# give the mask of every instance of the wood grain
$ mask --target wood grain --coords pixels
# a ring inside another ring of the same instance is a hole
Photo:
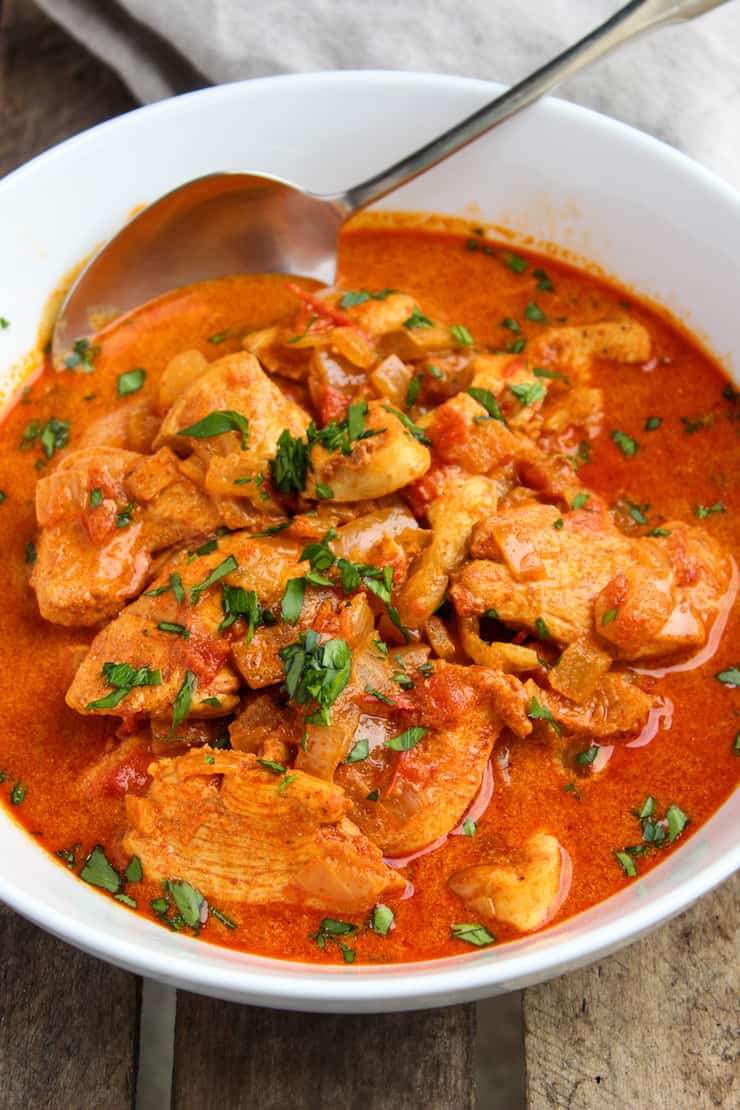
[[[596,965],[527,991],[524,1001],[528,1110],[630,1110],[634,1107],[650,1107],[656,1110],[703,1110],[707,1108],[736,1108],[739,1104],[737,1056],[739,972],[738,923],[740,875],[687,912],[643,940]]]
[[[319,1110],[473,1110],[475,1103],[473,1074],[474,1006],[459,1006],[435,1011],[367,1016],[288,1013],[230,1004],[179,992],[177,1009],[173,1095],[173,1110]]]
[[[120,80],[39,11],[30,0],[0,0],[0,176],[56,143],[93,125],[136,107],[136,102]]]
[[[134,1101],[140,984],[137,977],[111,967],[49,936],[0,904],[0,1107],[9,1110],[79,1110],[83,1107],[98,1110],[130,1110]]]

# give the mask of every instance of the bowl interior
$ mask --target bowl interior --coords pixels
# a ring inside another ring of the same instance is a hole
[[[362,72],[265,79],[203,91],[142,109],[92,130],[52,150],[0,182],[2,311],[13,326],[0,334],[0,398],[9,396],[27,367],[22,360],[34,344],[43,304],[68,270],[118,228],[134,208],[190,178],[217,170],[241,169],[274,173],[324,193],[357,183],[480,106],[496,92],[495,85],[447,76]],[[667,306],[739,377],[740,345],[728,291],[740,285],[740,198],[730,188],[670,148],[606,118],[559,101],[547,99],[381,203],[386,208],[444,212],[503,226],[518,240],[577,261],[586,259],[636,292]],[[0,897],[54,933],[108,960],[188,988],[226,998],[298,1009],[333,1010],[390,1010],[449,1003],[524,986],[581,965],[635,938],[682,909],[740,865],[736,833],[740,804],[737,794],[696,835],[662,864],[616,897],[531,939],[449,960],[376,969],[363,967],[323,969],[246,956],[169,933],[138,918],[83,885],[51,861],[5,814],[0,815]]]

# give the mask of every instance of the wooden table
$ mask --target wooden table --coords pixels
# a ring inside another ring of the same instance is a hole
[[[522,1049],[526,1060],[526,1096],[489,1092],[481,1107],[530,1108],[696,1110],[739,1106],[735,1044],[738,992],[737,906],[740,884],[736,879],[647,939],[587,969],[523,993]],[[476,1103],[474,1069],[477,1008],[468,1004],[437,1011],[367,1017],[290,1014],[218,1002],[182,992],[177,994],[171,1102],[175,1110],[262,1110],[348,1108],[362,1110],[472,1110]],[[122,1110],[135,1105],[142,985],[140,978],[110,967],[53,939],[0,906],[0,1110]],[[25,0],[0,0],[0,176],[35,154],[74,133],[136,106],[122,83]],[[497,1052],[494,1043],[479,1046],[485,1055]]]

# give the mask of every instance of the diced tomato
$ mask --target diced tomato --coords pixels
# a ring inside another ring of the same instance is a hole
[[[443,493],[449,480],[462,473],[459,467],[450,465],[434,466],[418,480],[404,487],[403,494],[417,518],[424,518],[429,504]]]
[[[100,782],[100,790],[102,794],[111,795],[143,790],[149,783],[148,767],[152,759],[152,754],[148,746],[142,745],[131,749],[122,761],[111,770]]]
[[[338,389],[327,384],[322,391],[319,406],[319,414],[322,425],[327,425],[331,420],[340,421],[345,417],[350,400]]]
[[[202,683],[208,683],[213,679],[224,664],[230,653],[231,647],[226,639],[213,640],[201,634],[197,630],[193,630],[186,646],[187,665],[196,675]]]

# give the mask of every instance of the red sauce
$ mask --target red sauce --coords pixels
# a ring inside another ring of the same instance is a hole
[[[39,449],[19,450],[25,425],[52,416],[71,422],[71,446],[87,423],[121,404],[114,385],[119,374],[140,366],[148,371],[143,395],[154,389],[164,365],[180,350],[196,347],[210,360],[240,348],[240,336],[296,312],[296,295],[282,277],[234,277],[171,293],[107,328],[93,374],[55,374],[48,366],[8,415],[0,431],[0,487],[7,496],[0,509],[0,542],[5,556],[0,567],[0,667],[6,718],[0,741],[3,805],[52,853],[77,845],[77,863],[98,842],[117,866],[126,865],[118,846],[124,822],[124,791],[145,789],[148,748],[134,747],[97,782],[84,773],[119,742],[116,718],[83,718],[65,707],[64,694],[93,631],[52,626],[41,619],[27,581],[26,545],[35,537],[33,499]],[[572,882],[554,922],[584,910],[629,884],[612,852],[641,838],[634,810],[652,793],[660,813],[676,802],[692,821],[680,840],[691,836],[733,792],[740,764],[732,745],[738,730],[738,691],[716,680],[715,673],[740,662],[740,619],[735,608],[714,654],[693,668],[643,676],[642,684],[673,704],[673,712],[653,721],[649,744],[616,742],[604,772],[563,775],[545,742],[511,740],[492,759],[495,787],[474,836],[449,836],[441,849],[412,859],[404,870],[414,894],[394,904],[397,925],[385,939],[365,930],[352,940],[359,962],[385,962],[446,956],[470,950],[450,936],[450,922],[466,920],[461,901],[446,888],[450,872],[521,843],[545,822],[572,861]],[[611,504],[625,497],[648,508],[651,525],[672,517],[695,522],[694,506],[722,503],[726,511],[709,514],[702,525],[731,552],[740,549],[740,443],[737,405],[722,396],[727,383],[718,364],[668,315],[628,296],[628,310],[651,332],[654,356],[648,367],[597,363],[593,378],[606,392],[606,424],[580,472],[584,482]],[[499,346],[512,337],[499,324],[506,316],[520,320],[524,339],[542,326],[525,319],[526,303],[536,299],[553,319],[590,323],[625,310],[625,291],[567,266],[532,256],[526,273],[514,273],[494,256],[466,249],[463,238],[392,227],[346,232],[341,245],[340,282],[348,288],[401,288],[413,294],[429,315],[465,325],[481,344]],[[320,949],[311,939],[323,914],[286,907],[234,905],[218,907],[240,924],[233,933],[212,918],[204,935],[209,941],[275,957],[335,963],[337,948]],[[626,458],[608,434],[617,427],[641,444],[635,457]],[[420,510],[436,491],[434,472],[417,483],[414,504]],[[133,890],[144,913],[160,889],[145,881]],[[555,290],[538,292],[532,269],[544,266]],[[660,863],[666,853],[656,851],[639,859],[641,873]],[[10,792],[17,781],[27,788],[23,803],[10,806]],[[454,712],[456,706],[430,704],[429,713]],[[199,656],[197,667],[208,670],[219,661]],[[706,419],[692,434],[682,420]],[[332,397],[327,397],[321,417],[334,415]],[[645,429],[650,416],[662,420],[654,431]],[[308,313],[316,309],[311,297],[303,295]],[[514,933],[496,928],[500,942]]]

